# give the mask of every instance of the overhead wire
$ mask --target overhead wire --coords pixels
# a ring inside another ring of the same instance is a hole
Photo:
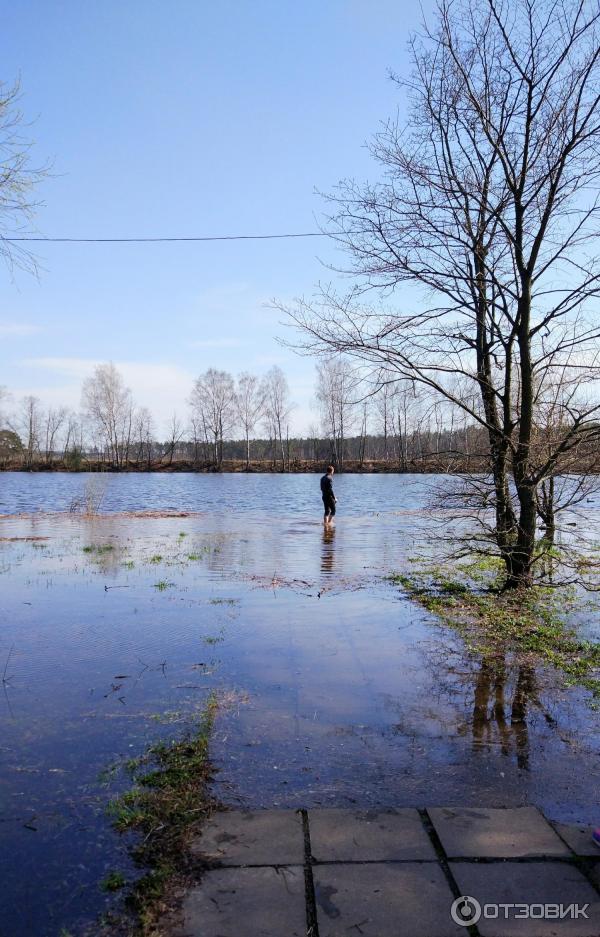
[[[264,240],[321,237],[330,237],[326,232],[300,232],[269,234],[252,234],[200,236],[183,236],[169,237],[165,236],[151,237],[74,237],[0,236],[0,240],[11,243],[16,242],[53,243],[154,243],[187,242],[233,241],[248,240]]]

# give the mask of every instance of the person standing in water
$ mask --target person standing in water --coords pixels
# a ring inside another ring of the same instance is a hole
[[[337,500],[333,491],[333,482],[334,466],[328,465],[326,474],[320,479],[320,485],[324,507],[324,525],[329,526],[336,512],[336,502]]]

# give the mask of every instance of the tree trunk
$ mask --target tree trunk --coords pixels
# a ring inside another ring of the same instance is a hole
[[[538,513],[544,524],[544,540],[549,547],[554,546],[556,534],[555,490],[555,479],[553,475],[547,481],[542,482],[540,489],[540,495],[541,503],[538,501]]]
[[[513,549],[511,569],[506,584],[506,588],[529,587],[532,583],[532,567],[534,556],[537,509],[535,484],[529,476],[529,463],[533,421],[534,395],[530,329],[531,284],[525,275],[522,280],[522,292],[519,304],[519,319],[518,338],[521,392],[521,403],[519,423],[519,439],[513,463],[513,471],[516,490],[519,503],[519,518],[516,544]]]

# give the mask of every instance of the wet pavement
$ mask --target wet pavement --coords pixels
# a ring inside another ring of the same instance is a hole
[[[215,814],[192,845],[201,880],[185,893],[179,918],[163,922],[161,931],[179,937],[259,937],[347,937],[354,934],[369,937],[453,937],[596,937],[600,931],[600,852],[591,839],[591,830],[551,825],[536,808],[489,809],[461,808],[370,810],[233,811]]]

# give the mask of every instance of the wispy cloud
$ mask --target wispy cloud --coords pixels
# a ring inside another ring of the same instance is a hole
[[[92,359],[69,357],[37,357],[35,358],[25,358],[20,362],[22,366],[62,374],[77,379],[81,379],[86,377],[93,371],[94,367],[102,362]]]
[[[5,322],[0,321],[0,337],[19,337],[31,335],[40,331],[40,327],[29,323]]]
[[[136,362],[115,360],[114,364],[122,374],[126,385],[131,388],[135,402],[150,407],[161,429],[161,425],[175,411],[184,416],[187,409],[187,401],[192,387],[194,376],[182,367],[168,363]],[[74,357],[37,357],[24,359],[20,363],[22,367],[61,376],[70,382],[60,389],[64,402],[77,407],[80,397],[82,381],[93,373],[94,368],[102,362],[98,360]],[[33,387],[30,392],[45,398],[49,395],[47,391]],[[56,389],[52,397],[57,397]]]

